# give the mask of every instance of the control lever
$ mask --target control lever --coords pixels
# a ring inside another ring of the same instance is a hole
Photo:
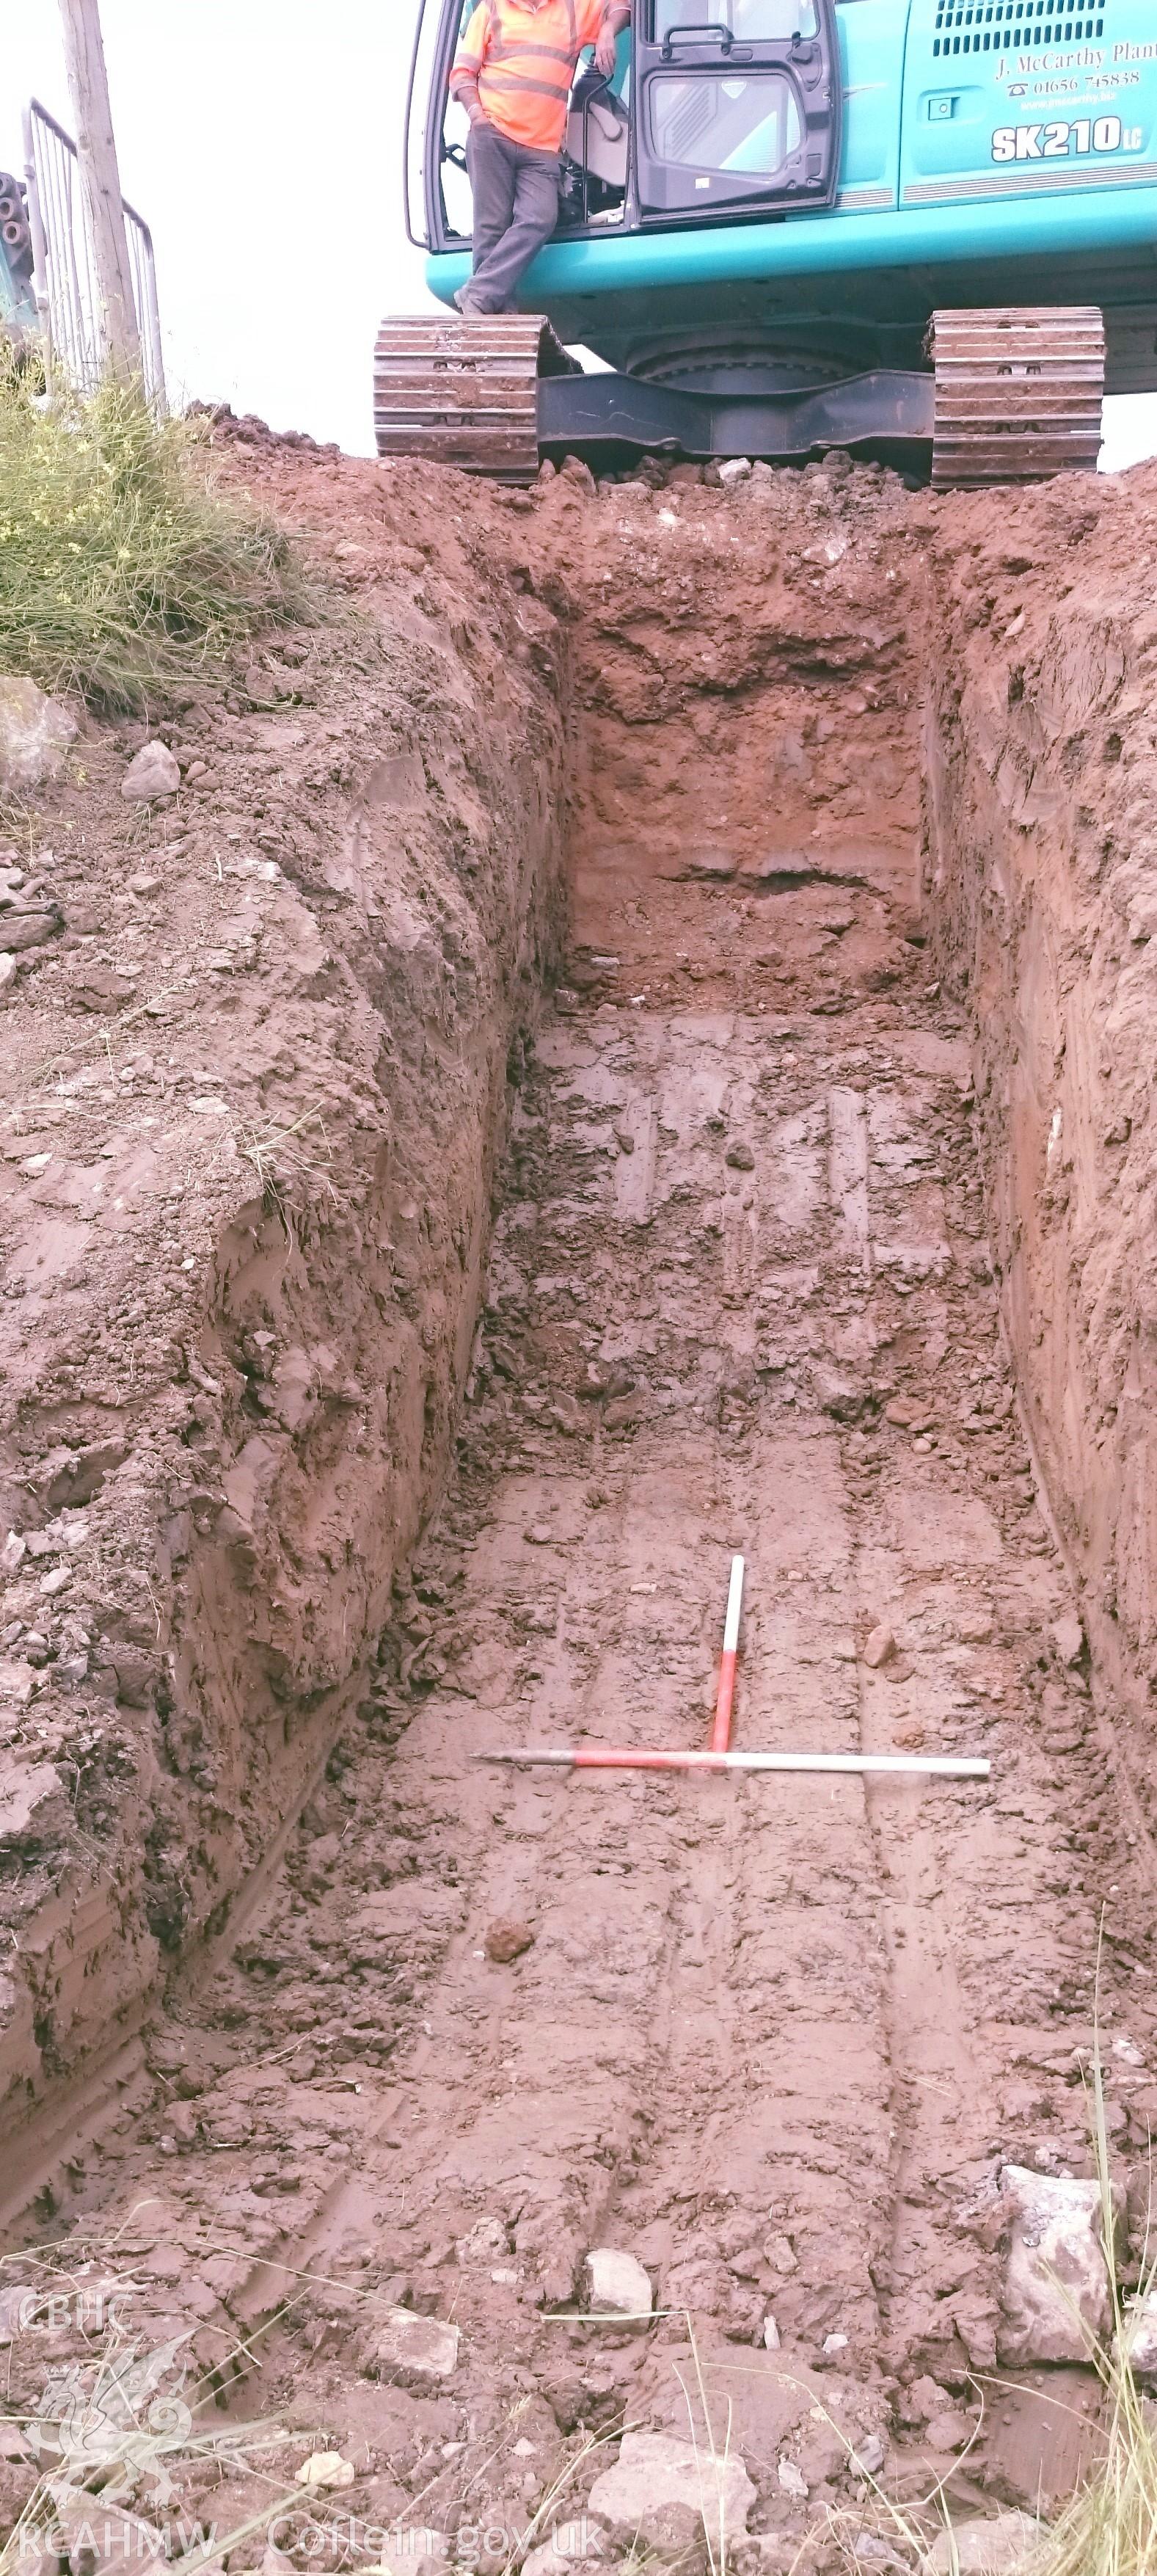
[[[613,74],[607,74],[596,78],[586,90],[582,104],[583,136],[582,209],[582,218],[584,225],[589,224],[590,214],[589,129],[589,111],[595,99],[606,96],[612,89]]]

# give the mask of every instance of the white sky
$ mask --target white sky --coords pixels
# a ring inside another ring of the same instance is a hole
[[[371,452],[370,389],[373,336],[379,315],[427,306],[421,259],[406,243],[401,207],[401,134],[415,0],[102,0],[102,15],[124,190],[153,226],[172,393],[231,402],[282,429],[303,429],[355,452]],[[0,166],[21,169],[20,109],[33,93],[71,130],[56,0],[20,0],[5,11]],[[1110,403],[1105,463],[1116,467],[1157,451],[1157,397]]]
[[[102,0],[102,20],[124,190],[153,227],[172,393],[229,401],[283,429],[303,429],[355,452],[371,451],[371,351],[380,314],[427,306],[420,256],[407,245],[401,209],[401,133],[414,15],[412,0],[132,0]],[[35,94],[72,131],[56,0],[15,0],[4,12],[0,166],[21,169],[20,109]]]

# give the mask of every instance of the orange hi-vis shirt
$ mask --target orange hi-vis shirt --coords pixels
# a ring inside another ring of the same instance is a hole
[[[553,154],[561,151],[566,128],[569,98],[577,59],[585,46],[598,42],[603,26],[606,0],[544,0],[535,8],[521,0],[479,0],[460,44],[450,76],[451,91],[462,104],[476,90],[484,115],[501,133],[521,144]]]

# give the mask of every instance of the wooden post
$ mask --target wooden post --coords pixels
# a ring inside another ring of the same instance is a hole
[[[67,69],[76,127],[79,161],[93,241],[97,290],[101,307],[102,356],[125,379],[141,375],[142,358],[132,290],[128,244],[99,13],[99,0],[61,0]]]

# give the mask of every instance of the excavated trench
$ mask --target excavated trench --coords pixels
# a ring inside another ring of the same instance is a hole
[[[368,1666],[317,1708],[289,1790],[270,1752],[266,1859],[240,1904],[223,1888],[101,2127],[40,2167],[71,2310],[11,2334],[12,2412],[37,2407],[48,2373],[100,2359],[104,2329],[74,2312],[77,2283],[124,2282],[132,2348],[193,2365],[210,2427],[273,2419],[295,2437],[288,2471],[255,2441],[227,2473],[211,2444],[140,2471],[121,2496],[158,2529],[201,2516],[229,2570],[259,2566],[263,2542],[222,2538],[278,2504],[304,2452],[341,2452],[354,2484],[276,2528],[296,2564],[403,2564],[407,2545],[495,2570],[561,2522],[568,2548],[699,2564],[693,2525],[654,2519],[658,2452],[615,2492],[601,2482],[620,2428],[716,2442],[747,2470],[730,2537],[739,2572],[877,2562],[913,2564],[865,2478],[908,2507],[940,2485],[956,2516],[1059,2500],[1096,2448],[1097,2376],[1009,2282],[1003,2169],[1091,2176],[1085,2091],[1099,1931],[1113,2149],[1137,2224],[1146,2208],[1155,2021],[1145,1738],[1152,1573],[1144,1239],[1150,1209],[1143,576],[1157,499],[1151,480],[1015,504],[913,503],[889,477],[862,471],[589,489],[569,472],[510,502],[472,500],[511,607],[502,660],[540,732],[529,763],[508,709],[507,776],[465,727],[464,777],[499,878],[512,884],[510,787],[547,819],[519,896],[489,937],[544,959],[563,777],[569,926],[537,1014],[520,991],[491,1018],[469,1135],[479,1174],[506,1130],[490,1243],[477,1183],[449,1339],[425,1332],[443,1392],[439,1432],[414,1357],[407,1401],[426,1527],[410,1556],[411,1499],[361,1593],[337,1570],[383,1489],[380,1453],[328,1481],[331,1566],[374,1641]],[[985,1754],[990,1783],[492,1774],[470,1757],[501,1745],[700,1744],[709,1723],[731,1552],[749,1563],[736,1741],[751,1749]],[[219,1392],[223,1334],[249,1333],[248,1388],[277,1387],[290,1272],[298,1346],[327,1326],[333,1373],[385,1380],[387,1352],[360,1284],[343,1319],[332,1238],[279,1255],[270,1205],[206,1324],[199,1366]],[[464,1053],[460,1018],[430,1064],[412,1050],[407,1176],[375,1206],[419,1267],[452,1128],[434,1114]],[[331,469],[368,548],[411,544],[440,482]],[[301,1584],[300,1523],[270,1509],[259,1540],[218,1528],[212,1546],[250,1552],[245,1655],[270,1621],[262,1587]],[[584,2310],[584,2260],[597,2247],[632,2258],[649,2325]],[[235,1601],[195,1558],[174,1619],[230,1657]],[[456,557],[457,614],[481,620],[455,667],[494,641]],[[532,1018],[503,1109],[493,1065]],[[12,2511],[30,2482],[14,2456],[2,2470]]]

